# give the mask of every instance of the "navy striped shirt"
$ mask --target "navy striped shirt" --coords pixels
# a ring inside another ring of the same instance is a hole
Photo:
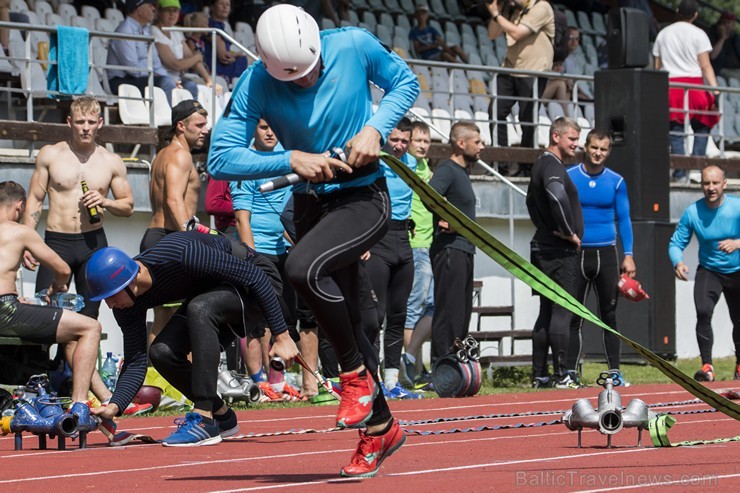
[[[125,309],[114,309],[113,314],[122,330],[124,347],[124,364],[111,402],[117,404],[121,413],[132,400],[144,382],[147,366],[147,341],[146,314],[148,309],[185,299],[188,300],[223,283],[230,283],[257,299],[273,334],[280,334],[288,329],[281,311],[278,299],[268,277],[262,270],[248,262],[233,256],[230,241],[223,236],[204,234],[196,232],[176,232],[166,236],[153,247],[134,258],[146,266],[152,276],[152,288],[136,298],[133,306]]]

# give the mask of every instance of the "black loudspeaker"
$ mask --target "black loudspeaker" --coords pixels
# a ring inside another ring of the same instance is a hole
[[[595,118],[597,127],[611,132],[614,140],[611,154],[606,164],[625,178],[628,189],[632,220],[669,221],[669,175],[670,171],[669,146],[668,76],[666,72],[642,69],[614,69],[595,72]]]
[[[637,302],[632,302],[620,296],[617,305],[617,328],[623,335],[644,346],[666,359],[676,359],[675,326],[675,279],[672,265],[668,256],[668,244],[676,226],[666,222],[656,222],[638,221],[633,223],[634,243],[634,256],[637,272],[636,278],[651,298]],[[606,360],[602,338],[603,330],[589,323],[583,323],[583,354],[586,359]],[[643,361],[643,359],[632,347],[622,343],[622,361]],[[586,305],[598,315],[595,298],[591,293]]]
[[[613,8],[608,12],[607,27],[607,45],[608,65],[609,69],[628,68],[642,68],[647,66],[649,62],[649,22],[647,13],[641,10],[632,8]]]

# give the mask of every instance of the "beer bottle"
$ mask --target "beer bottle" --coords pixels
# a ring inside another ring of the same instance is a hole
[[[100,212],[97,206],[87,208],[89,219],[90,224],[94,224],[101,221],[101,217]],[[88,186],[85,180],[81,180],[81,185],[83,194],[89,190]]]

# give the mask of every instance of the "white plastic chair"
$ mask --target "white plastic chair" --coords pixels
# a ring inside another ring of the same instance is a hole
[[[420,108],[424,109],[427,113],[427,114],[431,111],[431,107],[429,102],[425,95],[421,92],[414,103],[413,107],[416,109]]]
[[[411,15],[415,13],[416,8],[413,0],[399,0],[399,3],[404,12],[408,15]]]
[[[118,88],[118,95],[119,99],[118,104],[120,118],[124,125],[149,125],[149,112],[141,93],[137,87],[129,84],[121,84]]]
[[[374,13],[370,11],[363,12],[361,17],[362,21],[370,27],[369,31],[374,32],[375,28],[378,24],[377,20]]]
[[[124,15],[120,10],[113,8],[107,8],[105,11],[105,18],[109,20],[116,28],[124,19]]]
[[[432,115],[432,122],[440,131],[444,135],[444,139],[442,139],[436,132],[432,132],[432,140],[446,140],[448,139],[451,127],[451,119],[450,114],[447,110],[439,108],[434,108],[431,113]],[[435,135],[438,137],[435,139]]]
[[[176,106],[180,102],[193,99],[191,92],[186,89],[182,88],[174,88],[172,91],[172,107]]]
[[[522,129],[519,123],[519,119],[518,115],[509,114],[507,118],[507,126],[508,146],[513,146],[521,144],[522,136]]]
[[[408,17],[404,15],[399,15],[396,20],[396,26],[404,28],[408,32],[411,30],[412,26],[410,21]]]
[[[71,26],[76,27],[83,28],[90,31],[91,25],[86,17],[80,16],[72,16],[68,18]]]
[[[96,20],[101,18],[100,11],[99,13],[98,9],[89,5],[83,5],[80,10],[80,15],[87,19],[90,26],[94,26]]]
[[[44,0],[37,0],[34,6],[34,10],[41,19],[45,19],[47,14],[53,13],[53,9],[52,5],[48,2]]]
[[[65,25],[72,25],[73,18],[77,16],[77,12],[73,4],[66,3],[60,3],[57,8],[57,13],[66,21]]]
[[[487,112],[479,111],[475,111],[474,116],[474,120],[480,130],[481,139],[486,146],[492,145],[491,131],[490,122],[490,116]]]
[[[536,130],[537,132],[537,142],[539,147],[547,147],[549,144],[549,129],[552,122],[549,117],[540,113],[538,125]]]
[[[25,1],[26,0],[11,0],[10,5],[10,11],[15,12],[25,12],[29,10],[29,8]]]
[[[172,124],[171,116],[172,110],[164,90],[159,87],[153,86],[153,93],[154,115],[155,125],[159,127],[167,126],[171,126]],[[149,87],[145,87],[145,99],[150,99]]]
[[[393,41],[392,40],[391,28],[380,24],[375,25],[376,30],[375,31],[376,35],[381,42],[387,46],[392,46]]]
[[[104,18],[100,18],[95,21],[95,30],[103,32],[114,32],[117,26],[114,26],[112,22],[108,19]],[[104,39],[104,43],[108,43]]]

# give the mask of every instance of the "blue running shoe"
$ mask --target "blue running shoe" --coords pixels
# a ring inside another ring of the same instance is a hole
[[[393,397],[390,390],[387,387],[383,381],[381,381],[380,384],[380,388],[386,400],[394,399],[397,397]]]
[[[626,379],[621,371],[622,370],[609,370],[609,372],[616,375],[619,382],[620,383],[615,383],[614,387],[619,386],[628,387],[632,384],[627,380]]]
[[[190,447],[211,445],[215,445],[222,441],[218,424],[214,420],[212,424],[206,424],[202,415],[194,412],[188,412],[184,418],[175,419],[178,428],[174,433],[162,441],[163,446],[178,447]]]
[[[414,392],[410,392],[399,384],[397,384],[394,388],[389,391],[390,399],[422,399],[423,395]]]

